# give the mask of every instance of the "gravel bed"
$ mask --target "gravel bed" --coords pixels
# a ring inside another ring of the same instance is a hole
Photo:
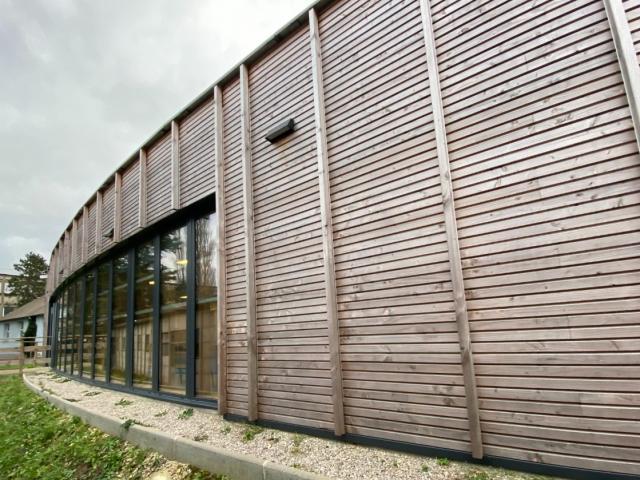
[[[85,408],[150,427],[158,428],[164,432],[233,451],[254,456],[311,472],[319,473],[337,480],[529,480],[551,478],[493,468],[396,452],[292,433],[224,420],[213,410],[191,408],[167,402],[109,390],[62,377],[47,369],[26,372],[41,389],[72,402],[77,402]]]

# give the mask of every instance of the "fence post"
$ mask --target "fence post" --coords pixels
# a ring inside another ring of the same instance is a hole
[[[24,356],[25,352],[24,341],[24,337],[20,337],[19,352],[19,373],[21,376],[23,372],[24,362]]]

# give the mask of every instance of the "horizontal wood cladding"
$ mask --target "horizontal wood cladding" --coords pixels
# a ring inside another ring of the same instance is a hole
[[[113,182],[103,190],[102,212],[101,213],[102,222],[101,229],[98,240],[100,246],[99,250],[103,251],[109,248],[113,243],[113,233],[115,217],[115,184]]]
[[[602,2],[552,2],[544,4],[520,1],[481,10],[457,11],[435,26],[459,234],[475,361],[484,447],[487,454],[575,467],[637,474],[640,468],[640,431],[623,420],[627,415],[640,415],[640,360],[636,355],[640,338],[640,324],[631,320],[640,314],[640,264],[637,246],[640,217],[640,159],[615,51]]]
[[[146,189],[147,197],[146,201],[147,211],[147,220],[150,225],[169,213],[172,207],[171,188],[172,165],[171,164],[171,133],[166,133],[147,150],[147,164],[146,168],[147,178]]]
[[[470,452],[469,430],[448,259],[438,164],[436,155],[421,15],[419,2],[339,2],[320,16],[336,269],[346,432]]]
[[[227,407],[228,413],[247,416],[248,395],[247,374],[247,307],[245,283],[246,279],[245,262],[244,215],[240,113],[240,93],[239,82],[237,78],[222,90],[223,117],[225,212],[226,229],[225,238],[226,260],[226,317],[227,351],[226,365],[227,369]]]
[[[140,199],[140,165],[138,159],[128,166],[122,173],[122,191],[121,220],[121,238],[125,239],[137,231],[139,226],[139,217],[140,211],[139,207]]]
[[[308,26],[300,29],[262,60],[256,63],[249,72],[253,173],[258,349],[259,418],[333,430],[325,289],[323,274],[321,229],[314,118],[309,35]],[[287,119],[295,120],[295,132],[273,144],[264,139],[272,128]]]
[[[205,196],[213,193],[215,188],[215,160],[214,156],[215,140],[215,108],[212,96],[180,122],[179,137],[180,149],[180,206],[184,207]]]

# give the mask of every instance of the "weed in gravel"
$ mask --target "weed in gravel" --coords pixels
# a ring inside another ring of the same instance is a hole
[[[397,468],[398,466],[398,461],[396,460],[394,460],[392,466],[393,464],[393,467]]]
[[[445,467],[450,465],[450,460],[446,458],[437,458],[436,461],[439,466],[441,466]]]
[[[245,443],[251,441],[258,435],[265,430],[261,427],[256,425],[252,425],[248,424],[244,429],[242,433],[242,441]]]
[[[155,414],[154,413],[154,417],[162,417],[168,414],[168,410],[163,410],[159,412]]]
[[[72,380],[69,378],[62,378],[58,380],[56,380],[56,383],[66,383]]]
[[[473,470],[468,472],[465,474],[464,480],[490,480],[490,477],[488,473],[483,471],[477,470]]]
[[[210,437],[206,434],[196,434],[194,437],[194,441],[198,442],[202,442],[208,440],[209,438]]]
[[[296,433],[292,435],[292,441],[293,445],[291,449],[291,453],[294,454],[298,454],[302,453],[301,446],[302,443],[304,439],[304,436]]]
[[[64,400],[65,400],[72,403],[78,402],[80,400],[73,398],[64,398]]]
[[[84,392],[84,396],[91,397],[96,396],[101,394],[103,392],[95,391],[89,391],[85,393]]]
[[[421,467],[421,471],[424,473],[428,473],[429,471],[429,466],[427,464],[423,464]]]
[[[185,420],[192,417],[194,412],[192,408],[189,408],[184,410],[178,415],[178,419],[183,420]]]
[[[280,437],[279,437],[272,433],[271,435],[267,440],[271,442],[276,443],[280,441]]]
[[[229,425],[225,425],[220,429],[221,433],[226,434],[230,433],[231,429],[231,426]]]
[[[297,469],[301,469],[302,468],[301,464],[297,463],[293,463],[292,467]]]
[[[128,431],[133,424],[135,423],[133,419],[127,419],[124,423],[123,421],[122,428],[126,431]]]
[[[125,398],[121,398],[121,399],[113,405],[118,406],[128,406],[134,403],[132,402],[134,401],[123,399]]]

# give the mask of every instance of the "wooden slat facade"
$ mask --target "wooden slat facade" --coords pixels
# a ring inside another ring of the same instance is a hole
[[[139,160],[135,160],[122,172],[122,195],[121,210],[120,214],[121,218],[121,240],[126,239],[138,230],[140,221],[139,216],[140,212],[139,208],[140,198],[140,169]]]
[[[534,2],[526,0],[473,2],[466,0],[336,0],[323,2],[306,15],[216,84],[218,110],[213,88],[161,130],[106,181],[70,224],[53,251],[48,291],[53,291],[76,270],[113,246],[106,234],[115,226],[115,175],[122,179],[120,241],[205,197],[219,203],[219,308],[220,402],[225,414],[387,441],[391,445],[407,444],[554,466],[633,475],[640,473],[640,235],[640,153],[632,110],[640,99],[630,97],[637,79],[628,75],[629,45],[640,63],[640,1],[607,0]],[[275,126],[293,118],[295,131],[272,144],[264,138]],[[627,35],[621,44],[614,22],[621,22]]]
[[[180,122],[179,138],[180,146],[180,205],[184,207],[198,200],[215,189],[215,160],[214,156],[215,140],[214,102],[211,96],[207,101]]]

